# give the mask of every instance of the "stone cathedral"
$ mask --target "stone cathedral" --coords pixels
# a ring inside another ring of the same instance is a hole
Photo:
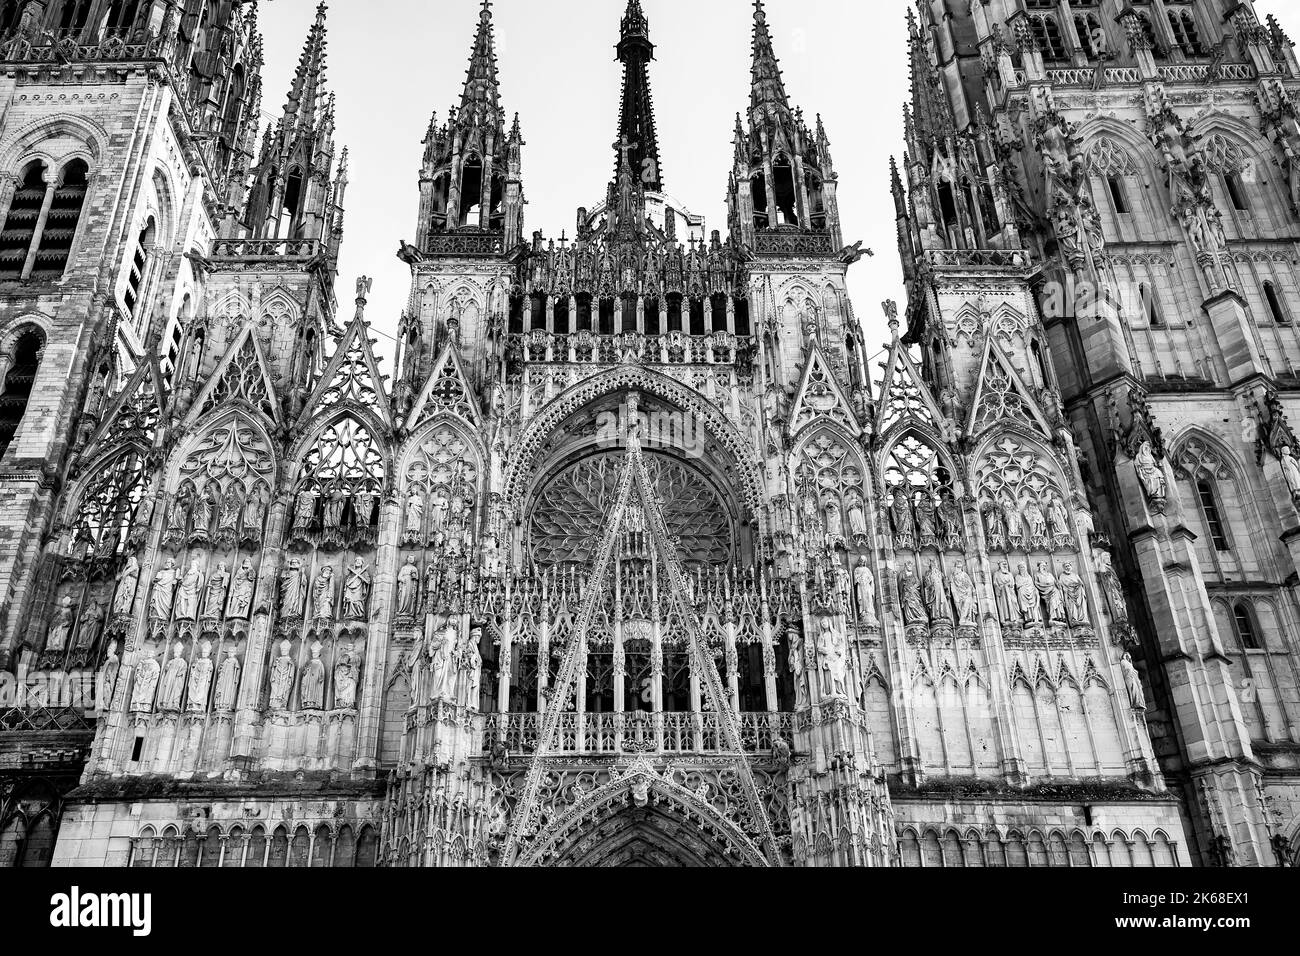
[[[912,78],[904,156],[892,172],[908,302],[884,302],[891,342],[869,343],[846,292],[846,274],[870,252],[846,240],[836,195],[840,175],[875,176],[833,159],[828,124],[791,104],[763,0],[738,8],[734,42],[752,28],[751,102],[735,119],[724,231],[669,194],[651,91],[655,45],[641,0],[608,25],[624,75],[607,182],[547,184],[588,190],[569,235],[525,231],[526,129],[498,78],[491,0],[480,8],[460,101],[428,125],[411,236],[397,251],[412,277],[388,378],[375,354],[364,277],[341,307],[335,292],[349,170],[326,83],[327,9],[320,5],[281,113],[264,125],[257,4],[232,0],[5,0],[0,3],[0,725],[0,866],[1292,866],[1300,811],[1300,465],[1287,411],[1300,414],[1300,67],[1288,38],[1246,0],[919,0],[907,26]]]

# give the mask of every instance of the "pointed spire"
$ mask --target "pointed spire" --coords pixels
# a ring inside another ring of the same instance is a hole
[[[326,68],[327,42],[326,20],[328,8],[324,1],[318,5],[316,18],[311,28],[296,70],[285,109],[286,119],[292,117],[291,124],[301,128],[314,124],[316,111],[320,108]]]
[[[751,108],[756,111],[768,107],[775,107],[785,111],[789,111],[789,103],[767,21],[763,0],[754,0],[754,16]]]
[[[491,0],[483,0],[479,18],[479,24],[471,56],[461,103],[461,119],[480,118],[482,111],[489,110],[498,116],[500,95],[498,70],[494,39]]]
[[[621,173],[621,167],[625,161],[640,178],[644,189],[654,192],[662,191],[662,171],[648,70],[649,62],[653,59],[654,47],[649,38],[649,24],[638,0],[629,0],[621,25],[620,41],[617,47],[618,59],[625,65],[617,142],[616,180]]]

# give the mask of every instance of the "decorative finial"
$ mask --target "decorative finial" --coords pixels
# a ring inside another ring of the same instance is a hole
[[[897,302],[891,299],[882,302],[882,308],[888,321],[888,326],[894,339],[897,339],[900,326],[898,315],[898,307]]]

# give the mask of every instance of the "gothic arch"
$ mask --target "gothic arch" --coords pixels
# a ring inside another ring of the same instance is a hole
[[[545,442],[569,417],[599,398],[624,391],[644,391],[700,418],[709,435],[729,453],[739,473],[742,501],[756,519],[761,520],[764,506],[760,467],[747,439],[730,423],[723,413],[692,389],[663,374],[640,367],[621,367],[575,384],[546,405],[519,439],[516,452],[505,475],[503,499],[515,516],[522,513],[539,465]]]
[[[660,776],[647,766],[635,766],[625,775],[612,779],[580,799],[557,817],[536,839],[519,861],[519,865],[599,865],[591,849],[584,847],[585,837],[613,822],[627,821],[636,813],[659,814],[678,826],[682,835],[692,833],[697,857],[699,845],[705,847],[706,858],[701,863],[766,867],[771,865],[760,850],[739,827],[710,804],[670,779]],[[621,843],[616,838],[614,846],[626,846],[626,835]],[[661,830],[667,844],[671,831]],[[608,839],[599,842],[609,845]]]
[[[928,470],[936,476],[941,468],[947,471],[950,485],[955,495],[961,497],[967,485],[967,475],[963,462],[951,455],[945,442],[922,421],[904,421],[896,425],[875,462],[875,484],[877,495],[882,496],[890,489],[890,472],[902,470],[902,466],[910,465],[915,469]],[[922,461],[922,449],[928,452],[931,457]]]
[[[387,439],[387,428],[373,411],[355,402],[348,401],[317,415],[303,425],[303,434],[291,447],[285,458],[287,469],[285,487],[296,487],[302,477],[301,471],[305,458],[323,437],[326,431],[348,419],[366,429],[375,447],[384,462],[384,485],[391,488],[393,477],[393,455]]]
[[[204,443],[216,432],[226,426],[238,424],[250,429],[270,455],[269,469],[262,474],[264,481],[273,488],[277,469],[276,446],[259,415],[252,414],[245,406],[222,406],[194,424],[187,436],[172,455],[167,467],[164,489],[167,494],[174,495],[183,480],[181,469],[188,460],[202,449]],[[246,491],[257,483],[256,476],[248,476],[243,483]]]
[[[269,323],[287,328],[296,327],[302,316],[302,307],[285,288],[280,285],[261,298],[257,309],[259,327]]]
[[[397,473],[399,484],[405,480],[406,471],[419,453],[424,442],[441,427],[451,427],[473,452],[481,464],[488,461],[489,456],[480,436],[461,417],[445,412],[440,412],[425,422],[404,441],[396,458]]]
[[[104,147],[108,140],[108,134],[98,125],[75,114],[61,114],[31,123],[11,136],[4,138],[0,151],[0,172],[15,172],[32,159],[42,159],[50,170],[54,170],[74,158],[81,158],[87,161],[93,176],[104,153]],[[71,140],[78,145],[57,152],[39,148],[62,138]]]
[[[1110,117],[1100,117],[1084,123],[1077,130],[1076,137],[1082,145],[1084,153],[1088,155],[1101,138],[1108,139],[1125,148],[1136,167],[1136,174],[1148,182],[1152,180],[1152,171],[1159,166],[1159,158],[1151,142],[1143,136],[1131,125]]]

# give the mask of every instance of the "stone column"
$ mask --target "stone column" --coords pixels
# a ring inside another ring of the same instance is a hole
[[[384,691],[389,639],[392,630],[393,604],[397,572],[402,501],[394,492],[389,494],[382,507],[374,572],[370,596],[369,624],[361,693],[357,702],[359,719],[353,771],[373,771],[377,766],[384,705]]]

